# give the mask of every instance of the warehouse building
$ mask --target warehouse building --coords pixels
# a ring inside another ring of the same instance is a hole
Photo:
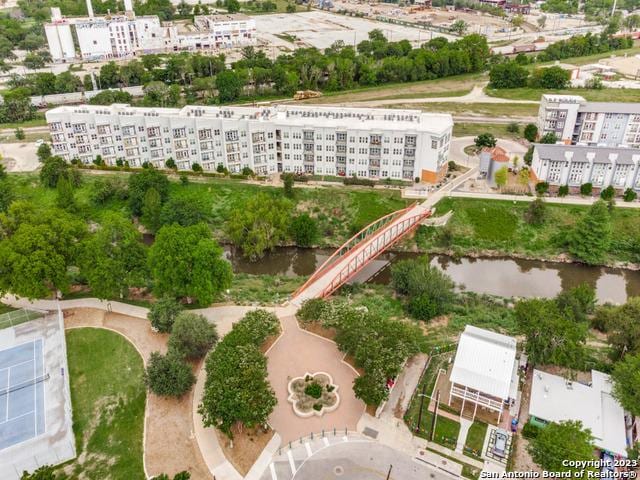
[[[137,108],[122,103],[109,106],[63,106],[47,111],[46,117],[51,133],[54,153],[69,161],[76,159],[88,165],[99,154],[108,165],[115,165],[118,160],[125,161],[132,167],[141,167],[145,162],[162,169],[167,159],[172,158],[180,170],[190,170],[196,163],[206,171],[215,171],[220,164],[233,172],[239,172],[246,166],[261,175],[284,172],[384,179],[412,180],[418,176],[422,181],[435,183],[442,180],[447,170],[450,139],[453,125],[452,116],[445,114],[429,114],[414,110],[398,110],[279,105],[266,107],[213,107],[187,106],[181,109],[163,108]]]

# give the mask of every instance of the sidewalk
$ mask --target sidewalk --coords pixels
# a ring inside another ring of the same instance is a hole
[[[538,197],[534,195],[517,195],[493,193],[483,193],[469,192],[454,190],[447,195],[450,197],[461,198],[484,199],[488,199],[519,202],[532,202]],[[601,198],[598,197],[590,197],[588,198],[571,196],[565,197],[542,197],[544,201],[550,204],[576,205],[581,206],[589,206]],[[616,201],[615,207],[640,209],[640,202],[636,201],[632,202]]]

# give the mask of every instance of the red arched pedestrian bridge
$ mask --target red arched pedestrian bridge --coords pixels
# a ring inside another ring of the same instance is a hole
[[[422,204],[415,204],[407,208],[392,213],[382,217],[367,226],[351,238],[326,260],[306,282],[293,294],[291,302],[299,306],[307,299],[327,297],[352,278],[371,261],[416,228],[423,221],[432,215],[432,209]]]

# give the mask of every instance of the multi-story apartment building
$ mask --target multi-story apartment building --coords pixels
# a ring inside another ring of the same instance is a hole
[[[538,118],[538,128],[541,135],[551,132],[556,134],[559,140],[564,143],[581,145],[619,147],[626,146],[634,148],[640,148],[640,103],[587,102],[583,97],[571,95],[562,95],[544,94],[541,100]]]
[[[54,153],[69,161],[76,158],[85,163],[91,163],[98,154],[108,165],[115,165],[118,159],[126,160],[131,167],[141,167],[145,161],[161,169],[168,158],[173,158],[180,170],[189,170],[196,162],[206,171],[214,171],[219,164],[237,173],[245,166],[262,175],[283,172],[412,180],[416,177],[428,182],[437,182],[445,175],[453,123],[451,115],[422,113],[421,111],[307,106],[221,107],[187,106],[181,109],[157,108],[136,108],[122,103],[109,106],[63,106],[47,111],[46,117],[51,133]]]
[[[85,60],[99,60],[130,57],[139,54],[167,52],[189,50],[213,50],[238,46],[253,45],[256,41],[256,29],[254,20],[244,15],[207,15],[194,17],[194,24],[187,29],[184,25],[170,22],[161,23],[159,17],[154,15],[135,16],[131,0],[124,0],[125,13],[94,16],[91,4],[91,0],[87,0],[88,17],[67,18],[62,16],[59,8],[52,8],[51,22],[46,24],[44,28],[52,58],[56,62],[72,60],[78,58]]]
[[[547,182],[552,186],[568,185],[571,191],[578,191],[581,184],[591,183],[596,192],[611,185],[620,192],[628,188],[640,190],[640,149],[625,147],[593,147],[584,145],[536,144],[534,151],[532,163],[532,169],[538,180]]]

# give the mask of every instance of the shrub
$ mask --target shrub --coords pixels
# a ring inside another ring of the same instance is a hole
[[[321,411],[323,407],[324,406],[320,403],[316,403],[313,405],[313,409],[317,411]]]
[[[150,306],[148,317],[154,330],[163,333],[171,332],[176,317],[182,312],[183,308],[175,299],[168,297],[163,297]]]
[[[533,158],[534,148],[532,145],[531,147],[529,147],[523,158],[524,162],[527,166],[531,166]]]
[[[535,189],[537,194],[542,195],[543,195],[548,192],[549,188],[549,184],[546,182],[540,182],[536,184]]]
[[[175,160],[171,157],[165,161],[165,167],[169,169],[176,169],[177,167]]]
[[[546,214],[546,205],[542,198],[537,197],[534,201],[530,203],[525,214],[525,220],[528,224],[538,226],[543,224],[545,220]]]
[[[593,188],[592,183],[586,183],[581,185],[580,190],[581,195],[585,196],[589,196],[592,195]]]
[[[283,186],[284,196],[288,198],[294,198],[294,190],[293,186],[294,182],[294,175],[291,173],[284,173],[280,176],[283,181]]]
[[[193,171],[199,173],[203,171],[202,167],[201,165],[197,163],[193,163],[191,167]]]
[[[297,246],[305,247],[309,247],[314,244],[318,235],[318,229],[315,220],[305,213],[303,213],[292,220],[290,227],[290,233]]]
[[[280,326],[279,321],[275,314],[262,309],[258,309],[246,313],[242,319],[234,325],[232,330],[225,337],[225,344],[234,346],[251,344],[257,346],[261,346],[269,336],[274,335],[279,332]]]
[[[557,135],[556,134],[552,132],[548,132],[540,138],[539,143],[546,144],[553,144],[557,143],[558,139]]]
[[[520,127],[518,123],[516,122],[512,122],[508,124],[506,128],[507,132],[513,133],[515,134],[519,133],[520,129]]]
[[[491,148],[496,146],[497,140],[493,134],[489,133],[483,133],[474,138],[474,142],[475,146],[479,148],[486,147],[490,147]]]
[[[615,190],[613,186],[609,186],[607,187],[601,191],[600,196],[603,200],[607,201],[613,199],[615,195]]]
[[[438,315],[439,309],[435,301],[427,294],[423,294],[410,299],[407,308],[410,315],[414,318],[420,320],[429,320]]]
[[[302,305],[296,313],[296,318],[304,323],[308,323],[321,320],[325,311],[329,308],[328,302],[321,298],[315,298],[304,301]]]
[[[368,179],[363,178],[359,178],[354,175],[355,176],[349,177],[345,177],[343,180],[344,185],[359,185],[372,187],[375,186],[375,181]]]
[[[188,312],[181,312],[175,319],[168,345],[170,350],[180,354],[191,360],[202,358],[217,341],[218,335],[214,324],[209,323],[207,319],[201,315]]]
[[[530,142],[534,142],[535,141],[538,134],[538,128],[535,124],[531,123],[526,125],[523,134],[526,140]]]
[[[528,422],[523,426],[522,431],[522,435],[526,438],[530,439],[535,438],[537,437],[541,429],[539,426],[535,425],[530,422]]]
[[[157,395],[179,397],[187,393],[195,382],[195,378],[190,365],[176,354],[171,352],[166,355],[162,355],[158,352],[153,352],[150,357],[145,371],[144,378],[145,383],[150,390]]]
[[[569,189],[568,185],[563,185],[559,187],[558,194],[559,197],[564,197],[569,194]]]
[[[637,193],[632,189],[631,188],[627,188],[624,192],[623,196],[623,200],[626,202],[630,202],[634,201],[637,197]]]
[[[321,385],[315,382],[313,382],[305,387],[304,393],[307,395],[312,397],[318,399],[322,396],[322,390],[323,390]]]

